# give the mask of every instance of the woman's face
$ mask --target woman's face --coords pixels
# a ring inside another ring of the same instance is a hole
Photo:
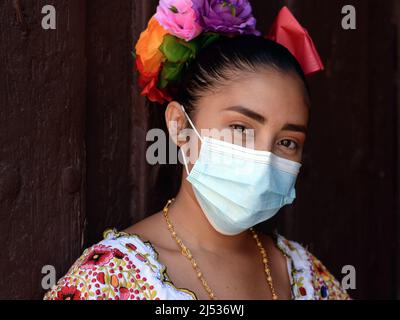
[[[254,149],[272,152],[277,156],[301,163],[309,117],[309,107],[305,92],[304,84],[296,76],[275,71],[261,69],[258,73],[247,73],[243,72],[237,80],[216,88],[215,92],[209,92],[197,101],[195,112],[191,116],[197,130],[203,135],[207,135],[207,129],[212,137],[216,139],[229,139],[234,143],[238,142],[243,146],[248,147],[248,141]],[[177,123],[178,128],[185,128],[188,124],[185,116],[177,102],[171,102],[166,111],[166,123]],[[175,129],[169,126],[172,139],[180,146],[187,143],[175,139]],[[195,134],[191,131],[189,145],[192,139],[197,139]],[[197,143],[195,149],[199,148],[201,144]],[[231,137],[225,137],[228,131]]]
[[[220,88],[216,93],[208,94],[199,100],[193,120],[197,130],[208,129],[225,130],[231,130],[234,141],[245,141],[246,138],[251,140],[254,133],[254,148],[258,150],[269,151],[281,157],[297,162],[301,162],[309,116],[309,108],[304,92],[304,85],[294,75],[265,70],[255,74],[245,74],[236,81]],[[247,129],[253,129],[253,133]]]

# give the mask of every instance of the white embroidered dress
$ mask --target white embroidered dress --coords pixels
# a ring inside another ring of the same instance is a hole
[[[110,229],[104,232],[104,239],[98,243],[85,250],[81,256],[72,266],[66,274],[45,294],[44,299],[49,300],[83,299],[140,300],[197,300],[196,294],[187,288],[179,288],[175,287],[168,275],[166,267],[158,259],[158,254],[150,242],[142,240],[140,236],[135,234],[129,234]],[[338,282],[315,257],[302,246],[296,242],[287,240],[283,236],[276,234],[274,239],[277,246],[286,257],[288,272],[291,281],[292,299],[305,300],[350,299],[345,290],[341,288]]]

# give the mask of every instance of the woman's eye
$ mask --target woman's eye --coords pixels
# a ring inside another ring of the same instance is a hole
[[[242,133],[246,133],[244,132],[248,129],[242,125],[238,125],[234,124],[234,125],[229,126],[236,132]]]
[[[277,144],[281,145],[286,148],[293,150],[297,149],[298,145],[295,141],[287,139],[283,139],[285,140],[282,140]]]

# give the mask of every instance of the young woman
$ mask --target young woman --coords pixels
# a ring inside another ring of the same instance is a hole
[[[294,185],[300,168],[309,119],[310,100],[303,70],[296,58],[284,47],[259,35],[252,26],[251,13],[233,4],[249,2],[226,1],[225,7],[213,7],[214,1],[199,1],[208,3],[215,13],[227,8],[247,23],[232,23],[238,28],[235,37],[233,28],[208,34],[212,41],[202,41],[201,49],[186,62],[186,68],[171,72],[171,50],[165,43],[154,46],[163,52],[163,70],[169,66],[169,73],[160,71],[160,63],[156,68],[148,61],[157,62],[157,52],[151,49],[154,43],[146,43],[145,50],[150,51],[149,59],[137,57],[143,91],[150,100],[162,102],[168,100],[165,117],[171,138],[181,149],[181,155],[184,162],[180,189],[176,197],[168,202],[163,210],[122,231],[108,229],[104,234],[104,240],[87,249],[66,274],[46,295],[45,299],[316,299],[350,299],[345,291],[318,259],[299,244],[278,234],[267,235],[254,231],[255,225],[272,217],[285,205],[292,203],[295,197]],[[150,21],[148,33],[143,33],[141,39],[158,37],[165,41],[166,33],[189,42],[202,36],[194,25],[183,31],[173,29],[173,19],[163,19],[163,4],[162,0],[156,16],[158,21]],[[212,132],[230,132],[233,143],[227,142],[216,136],[204,134],[205,130]],[[172,13],[179,14],[182,5],[192,1],[174,1],[177,7],[167,7]],[[149,72],[145,73],[146,67],[157,71],[156,83]],[[207,10],[203,14],[200,25],[205,30]],[[192,162],[188,150],[200,151]],[[190,129],[189,139],[182,139],[182,131]],[[253,144],[252,148],[237,143],[251,140]],[[168,89],[171,82],[175,85],[176,90]],[[160,85],[164,79],[168,85]],[[183,54],[179,49],[174,54]]]

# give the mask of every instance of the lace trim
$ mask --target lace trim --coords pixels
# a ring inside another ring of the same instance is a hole
[[[161,267],[160,276],[160,280],[165,284],[171,287],[176,290],[190,295],[194,300],[198,300],[197,295],[192,291],[188,289],[184,288],[179,288],[174,285],[169,275],[168,274],[166,265],[165,265],[159,261],[159,254],[152,243],[148,240],[144,240],[141,236],[135,233],[129,233],[121,231],[117,231],[114,227],[103,231],[103,239],[107,239],[111,233],[113,235],[117,238],[125,236],[126,237],[134,237],[146,245],[152,252],[154,259],[158,262]]]
[[[292,295],[292,299],[297,300],[313,300],[315,292],[312,281],[313,278],[312,273],[312,266],[308,258],[307,250],[299,244],[293,241],[289,241],[284,237],[276,233],[273,234],[276,245],[287,258],[287,266],[291,284]]]
[[[291,289],[291,298],[294,300],[312,299],[314,294],[314,289],[310,280],[312,279],[311,269],[311,265],[304,248],[298,244],[287,239],[276,232],[270,235],[275,245],[286,258],[287,271],[289,276]],[[161,267],[160,276],[160,280],[165,284],[171,287],[177,291],[189,294],[194,300],[198,300],[197,295],[192,291],[186,288],[179,288],[174,285],[167,271],[167,267],[159,259],[159,254],[150,240],[144,240],[139,234],[133,233],[129,233],[122,231],[118,231],[114,228],[110,228],[103,232],[103,238],[106,239],[112,234],[115,238],[124,237],[133,237],[145,244],[147,248],[151,251],[153,257]]]

